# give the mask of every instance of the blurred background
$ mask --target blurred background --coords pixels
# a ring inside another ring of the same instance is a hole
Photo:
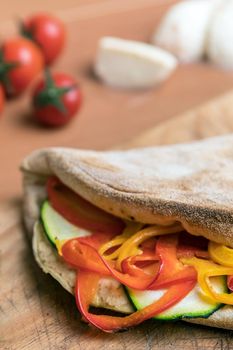
[[[9,0],[0,2],[0,39],[2,44],[5,39],[17,36],[20,21],[33,14],[41,12],[48,12],[58,17],[64,22],[67,33],[65,48],[51,68],[51,72],[64,72],[72,75],[77,81],[80,87],[82,95],[82,105],[77,117],[64,127],[52,129],[44,127],[35,122],[32,116],[31,94],[30,89],[19,97],[10,99],[6,104],[0,118],[0,160],[4,170],[0,176],[1,200],[21,193],[21,178],[18,168],[22,159],[33,150],[41,147],[56,146],[62,146],[101,149],[110,148],[125,142],[142,132],[197,105],[230,89],[233,84],[233,75],[204,61],[186,64],[180,64],[170,78],[161,86],[148,89],[128,90],[110,87],[102,83],[93,73],[93,67],[96,56],[98,41],[104,36],[114,36],[127,39],[137,40],[149,43],[155,30],[168,9],[179,1],[155,0],[59,0],[55,2],[48,1]]]

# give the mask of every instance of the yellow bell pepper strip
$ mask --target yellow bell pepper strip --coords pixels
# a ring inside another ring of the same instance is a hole
[[[57,251],[60,256],[62,256],[62,246],[69,240],[65,239],[61,240],[57,239],[55,239],[55,243]]]
[[[208,250],[211,258],[212,258],[212,260],[224,266],[233,267],[233,249],[225,245],[220,244],[210,241],[208,246]]]
[[[179,223],[171,226],[162,226],[154,225],[146,228],[140,231],[135,234],[122,244],[116,264],[116,268],[121,271],[121,265],[122,261],[131,256],[133,256],[138,255],[142,253],[142,251],[139,247],[139,245],[150,238],[162,235],[180,232],[184,229],[182,227]]]
[[[213,260],[214,261],[224,266],[233,267],[233,249],[225,245],[220,244],[210,241],[208,247],[208,249],[210,256]],[[227,279],[227,283],[228,287],[232,292],[233,290],[233,276],[228,276]]]
[[[229,305],[233,305],[233,293],[230,294],[226,293],[217,293],[212,286],[210,281],[210,277],[219,276],[226,276],[233,275],[233,267],[227,267],[219,265],[211,261],[201,259],[194,257],[192,258],[182,258],[181,261],[185,264],[192,266],[197,270],[198,276],[198,282],[205,296],[207,296],[211,301],[218,302]]]
[[[144,308],[129,315],[128,316],[120,317],[104,315],[97,315],[89,312],[89,307],[91,303],[98,284],[99,275],[91,272],[80,269],[77,273],[75,293],[76,301],[77,306],[84,319],[96,327],[106,332],[114,332],[134,326],[170,308],[184,298],[194,287],[196,282],[195,281],[191,281],[174,285],[168,288],[164,293],[160,299]]]
[[[114,237],[111,241],[107,242],[100,247],[99,252],[100,254],[104,256],[105,259],[109,260],[113,260],[117,258],[119,254],[121,246],[127,239],[140,230],[143,226],[144,225],[140,223],[136,223],[132,222],[133,223],[128,223],[124,230],[122,234]],[[107,251],[117,247],[120,246],[119,248],[115,250],[112,254],[106,254]]]

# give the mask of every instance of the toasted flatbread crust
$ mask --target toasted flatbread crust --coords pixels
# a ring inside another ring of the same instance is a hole
[[[189,232],[196,235],[202,235],[212,240],[233,246],[233,134],[227,136],[211,138],[206,140],[192,143],[122,151],[96,152],[62,148],[53,148],[36,151],[24,160],[22,167],[24,173],[25,205],[25,215],[30,231],[39,214],[39,204],[46,195],[44,188],[44,183],[47,176],[54,174],[65,184],[79,194],[97,206],[120,217],[127,219],[149,224],[155,223],[168,224],[175,221],[180,221]]]
[[[225,136],[213,138],[193,143],[122,151],[99,152],[60,148],[53,148],[37,151],[25,159],[22,165],[22,170],[24,174],[24,216],[28,231],[32,233],[32,227],[39,217],[40,203],[46,198],[45,183],[48,176],[55,175],[65,184],[79,194],[94,204],[103,209],[125,219],[148,223],[170,224],[175,221],[180,221],[186,230],[195,235],[202,235],[211,240],[233,246],[233,134]],[[224,328],[233,329],[233,316],[232,307],[224,307],[208,319],[193,319],[192,322]],[[54,273],[54,266],[60,266],[56,260],[52,264],[52,272],[47,270],[47,260],[40,264],[34,244],[34,252],[38,262],[46,272],[51,273],[67,290],[69,285],[66,272],[61,275],[60,270]]]

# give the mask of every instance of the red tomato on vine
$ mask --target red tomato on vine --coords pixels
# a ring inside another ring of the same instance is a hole
[[[54,16],[47,14],[40,13],[32,16],[25,20],[22,26],[22,34],[36,43],[40,48],[44,56],[45,62],[48,65],[54,62],[54,61],[60,54],[63,49],[65,44],[66,34],[65,27],[62,21],[58,18]]]
[[[75,79],[69,75],[62,73],[55,73],[51,75],[47,70],[46,72],[46,78],[39,82],[35,89],[33,96],[34,114],[36,120],[45,125],[52,126],[60,126],[64,125],[70,121],[76,114],[80,107],[82,98],[80,89]]]
[[[17,95],[21,93],[26,89],[42,70],[44,66],[44,60],[40,50],[34,43],[26,39],[20,37],[18,38],[10,39],[4,42],[0,50],[0,81],[3,85],[8,95]]]

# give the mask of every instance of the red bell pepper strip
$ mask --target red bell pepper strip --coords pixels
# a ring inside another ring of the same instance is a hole
[[[81,268],[85,269],[104,275],[111,276],[111,274],[103,263],[95,249],[89,245],[79,242],[79,239],[71,239],[64,244],[61,249],[62,255],[65,261],[70,265],[75,268]]]
[[[154,276],[157,274],[159,266],[158,262],[158,258],[155,256],[155,252],[147,249],[143,249],[143,254],[134,256],[132,256],[124,260],[123,261],[121,265],[122,272],[128,274],[132,276],[143,278],[150,276]]]
[[[196,271],[193,267],[189,266],[185,266],[178,260],[177,256],[177,252],[178,236],[176,235],[167,235],[159,237],[156,246],[156,253],[160,260],[160,268],[157,277],[154,282],[147,288],[151,290],[159,289],[175,284],[182,282],[193,280],[197,281],[197,275]]]
[[[109,233],[96,232],[89,236],[85,236],[77,238],[77,240],[81,243],[87,244],[88,245],[97,250],[105,243],[109,240]]]
[[[148,275],[143,278],[135,277],[128,274],[125,274],[116,270],[112,262],[109,262],[104,259],[92,245],[92,244],[82,241],[82,243],[79,242],[80,238],[76,238],[68,241],[63,245],[61,249],[62,255],[65,261],[70,265],[76,268],[80,268],[84,269],[104,275],[111,276],[118,280],[123,284],[129,287],[134,289],[145,290],[154,280],[157,277],[155,276]]]
[[[154,253],[151,249],[145,248],[142,255],[132,256],[124,260],[121,265],[123,272],[131,275],[144,278],[143,277],[154,274],[158,271],[158,263],[154,263],[159,260],[158,255]],[[197,250],[197,248],[188,246],[187,247],[183,246],[180,248],[178,245],[177,250],[177,258],[181,257],[191,257],[195,256],[204,258],[208,258],[208,252],[200,250]],[[173,267],[173,272],[176,272],[174,268]],[[232,288],[233,286],[233,278],[232,280]],[[158,284],[159,281],[155,282]],[[179,274],[179,279],[181,276]],[[188,271],[186,270],[185,274]],[[148,266],[148,268],[144,268]]]
[[[157,277],[157,274],[153,275],[146,274],[142,275],[139,276],[138,274],[132,275],[118,271],[110,262],[106,260],[100,255],[99,256],[100,258],[110,273],[113,278],[114,278],[124,285],[130,288],[138,290],[144,290],[148,288],[153,282]]]
[[[177,258],[176,253],[176,249],[178,241],[178,235],[167,235],[159,237],[156,247],[156,251],[155,260],[157,255],[160,260],[160,267],[157,273],[153,276],[148,274],[140,275],[140,276],[135,272],[133,276],[129,274],[120,272],[101,256],[100,257],[103,262],[108,269],[111,273],[113,277],[126,286],[138,290],[142,290],[149,289],[151,290],[164,288],[176,283],[189,281],[192,280],[197,280],[197,275],[196,271],[193,267],[189,266],[184,266]]]
[[[89,202],[77,194],[61,183],[59,179],[55,177],[50,177],[47,181],[47,191],[49,200],[53,208],[65,218],[73,224],[85,229],[92,231],[103,232],[109,234],[109,240],[115,236],[113,235],[119,234],[122,232],[125,226],[124,222],[120,219],[104,211],[93,205]]]
[[[233,293],[233,275],[229,275],[231,276],[227,276],[227,283],[229,290],[231,290]]]
[[[73,239],[66,242],[62,248],[62,255],[66,262],[77,268],[82,268],[102,274],[106,275],[110,275],[124,285],[136,290],[159,289],[181,282],[196,280],[197,275],[195,269],[190,266],[185,266],[176,258],[176,246],[178,239],[176,235],[168,235],[160,237],[157,243],[156,248],[157,255],[160,260],[160,266],[157,272],[153,274],[149,274],[139,268],[140,272],[135,269],[132,275],[132,270],[128,273],[124,273],[117,270],[112,263],[104,259],[92,245],[84,241],[80,244],[79,239]],[[154,256],[154,260],[156,260],[156,256]]]
[[[81,270],[80,269],[77,274],[76,287],[75,294],[77,306],[80,312],[87,321],[96,327],[106,332],[114,332],[134,326],[165,311],[183,299],[194,287],[196,282],[195,281],[191,281],[174,285],[168,288],[168,289],[159,300],[148,306],[125,317],[120,317],[104,315],[96,315],[89,312],[89,306],[90,306],[97,289],[98,281],[100,276],[99,276],[92,272]]]

